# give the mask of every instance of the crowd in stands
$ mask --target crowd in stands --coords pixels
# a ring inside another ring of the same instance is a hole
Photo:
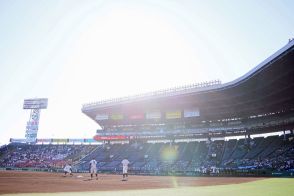
[[[22,144],[20,145],[8,145],[2,148],[0,156],[0,167],[9,167],[28,168],[26,167],[35,168],[60,168],[64,166],[67,162],[71,162],[78,161],[77,158],[82,158],[83,154],[88,154],[95,146],[85,146],[81,147],[72,145],[26,145]]]
[[[266,138],[257,138],[253,139],[249,138],[245,139],[224,141],[225,140],[192,142],[168,143],[141,144],[131,145],[126,144],[122,145],[118,144],[108,145],[96,149],[91,155],[96,157],[97,161],[102,163],[99,170],[111,170],[118,171],[121,169],[120,160],[124,157],[130,157],[132,171],[161,173],[181,171],[179,172],[201,172],[199,173],[211,172],[216,173],[222,171],[235,170],[244,168],[248,169],[268,169],[282,171],[292,170],[294,167],[293,163],[294,157],[294,144],[291,136],[286,139],[282,136],[273,136]],[[166,157],[164,153],[167,148],[172,149]],[[85,165],[91,157],[83,159]],[[86,168],[83,164],[81,164],[81,168]]]
[[[272,136],[265,138],[257,138],[251,139],[250,137],[245,139],[224,141],[225,140],[213,140],[189,142],[169,143],[145,143],[135,142],[128,144],[81,145],[20,145],[12,144],[5,146],[0,149],[0,167],[11,167],[24,168],[28,167],[39,168],[60,168],[70,161],[77,171],[86,171],[90,160],[94,158],[98,163],[98,170],[117,172],[121,170],[121,160],[127,157],[130,162],[131,171],[141,173],[146,173],[163,174],[173,172],[216,173],[242,169],[266,169],[276,171],[294,171],[294,136],[288,133],[287,137],[281,136]]]
[[[277,116],[273,115],[258,117],[254,117],[247,119],[240,120],[240,119],[225,121],[224,119],[215,121],[204,121],[198,122],[194,124],[184,124],[181,122],[173,124],[157,124],[151,125],[113,126],[106,126],[102,129],[96,131],[97,135],[102,136],[120,135],[131,136],[141,135],[150,136],[162,136],[168,134],[174,135],[191,134],[195,134],[211,132],[234,131],[242,130],[247,129],[255,129],[263,127],[267,127],[281,125],[294,122],[294,118],[292,113],[286,113],[282,115],[280,114]]]
[[[261,159],[261,155],[259,156],[254,159],[246,159],[236,160],[233,162],[241,168],[243,167],[246,168],[267,169],[271,169],[279,171],[289,170],[293,170],[294,168],[294,146],[293,141],[284,141],[284,145],[277,147],[273,152],[273,153],[266,157],[262,158]]]

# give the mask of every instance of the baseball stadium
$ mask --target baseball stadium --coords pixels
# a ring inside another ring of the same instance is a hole
[[[65,139],[37,138],[36,129],[32,131],[34,117],[28,122],[26,139],[11,139],[9,144],[0,148],[0,194],[15,195],[77,195],[217,195],[225,194],[240,195],[293,195],[294,157],[294,41],[290,40],[285,46],[266,59],[249,72],[230,82],[224,83],[218,80],[205,82],[155,91],[149,93],[83,104],[81,111],[100,127],[92,138]],[[89,172],[89,162],[93,159],[97,161],[98,178],[91,180]],[[128,181],[122,181],[122,159],[129,160]],[[67,164],[71,164],[73,175],[64,175],[63,167]],[[23,106],[36,112],[36,107]],[[44,105],[38,109],[45,109]]]

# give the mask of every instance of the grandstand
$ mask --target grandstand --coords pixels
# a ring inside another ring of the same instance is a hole
[[[121,160],[127,156],[131,163],[131,172],[135,174],[170,175],[249,175],[261,176],[282,175],[293,176],[294,168],[294,137],[293,133],[294,123],[294,41],[292,41],[243,76],[233,81],[222,84],[219,80],[159,91],[136,96],[101,101],[83,105],[82,112],[102,127],[97,132],[94,139],[98,145],[73,144],[69,145],[66,140],[54,140],[62,141],[62,145],[52,145],[49,139],[37,140],[38,145],[27,145],[13,142],[7,146],[1,147],[0,167],[9,168],[43,168],[49,170],[58,170],[65,161],[72,161],[76,172],[87,172],[89,161],[94,158],[98,161],[98,171],[116,173],[121,171]],[[266,137],[259,134],[269,134],[273,135]],[[81,138],[74,141],[86,141]],[[46,141],[44,145],[42,141]]]

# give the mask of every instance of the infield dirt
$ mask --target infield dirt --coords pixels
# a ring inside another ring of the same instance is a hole
[[[264,178],[251,178],[236,177],[238,178],[230,177],[185,177],[163,176],[129,176],[129,181],[122,181],[122,175],[113,175],[99,174],[98,180],[95,179],[91,180],[89,174],[74,174],[74,176],[69,176],[63,177],[62,173],[31,172],[15,171],[0,171],[0,194],[11,193],[42,193],[65,192],[99,191],[120,190],[148,189],[181,187],[192,186],[210,186],[217,185],[236,184],[264,179]]]

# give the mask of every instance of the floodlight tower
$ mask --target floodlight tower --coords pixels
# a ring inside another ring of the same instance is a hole
[[[35,99],[25,99],[24,102],[23,109],[31,109],[29,121],[27,122],[26,129],[25,138],[26,136],[26,142],[29,143],[35,143],[37,138],[38,128],[40,116],[40,113],[41,109],[46,109],[48,104],[48,99],[46,98],[39,98]]]

